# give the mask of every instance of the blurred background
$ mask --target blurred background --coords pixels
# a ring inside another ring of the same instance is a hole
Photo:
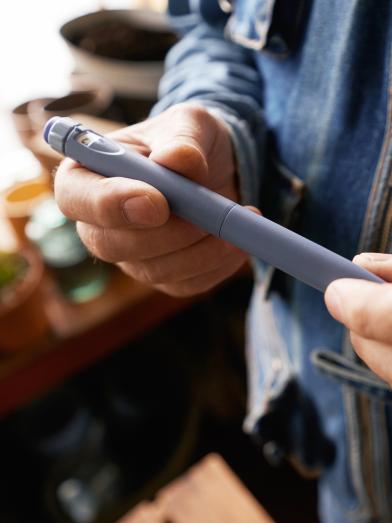
[[[249,490],[242,490],[234,483],[235,496],[218,493],[229,473],[219,461],[206,468],[190,490],[193,502],[184,505],[215,514],[213,523],[234,523],[245,519],[219,515],[201,495],[204,487],[218,489],[215,498],[222,506],[239,496],[244,511],[256,501],[243,495],[251,492],[277,522],[315,522],[315,483],[300,479],[273,450],[266,452],[241,431],[246,408],[246,385],[244,353],[244,318],[253,282],[249,267],[210,294],[186,299],[169,298],[124,276],[115,268],[91,258],[77,237],[75,225],[61,214],[52,195],[52,175],[61,158],[42,139],[43,124],[53,115],[69,115],[102,133],[145,119],[155,101],[165,55],[177,40],[164,15],[166,0],[113,1],[71,0],[64,2],[15,0],[3,2],[0,38],[0,160],[0,523],[101,523],[117,521],[171,523],[207,522],[205,516],[139,516],[132,511],[213,451],[221,455]],[[260,512],[258,521],[272,521]],[[172,506],[183,507],[183,493],[180,501]],[[287,503],[281,504],[282,488]],[[210,473],[219,469],[222,476]]]
[[[0,151],[3,158],[21,147],[13,128],[9,113],[12,109],[26,101],[41,98],[59,97],[68,93],[70,86],[70,75],[75,69],[75,62],[63,37],[58,33],[61,26],[74,18],[102,9],[125,9],[138,7],[163,12],[166,7],[166,0],[108,0],[104,1],[88,0],[81,2],[70,0],[60,6],[49,0],[40,0],[36,3],[25,0],[18,0],[5,3],[2,17],[3,21],[0,33],[0,52],[2,68],[2,80],[0,84],[0,133],[2,137]],[[11,158],[8,170],[3,168],[0,173],[0,188],[10,184],[12,175],[16,176],[14,162]]]

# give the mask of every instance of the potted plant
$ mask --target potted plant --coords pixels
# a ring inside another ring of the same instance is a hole
[[[26,245],[27,241],[25,230],[26,225],[35,209],[42,201],[46,200],[50,197],[52,192],[51,185],[47,179],[43,176],[37,176],[28,180],[17,182],[4,191],[0,193],[0,207],[2,208],[4,216],[8,221],[20,246]]]
[[[108,83],[116,95],[116,103],[121,106],[129,124],[146,117],[156,97],[159,81],[163,71],[163,61],[166,54],[177,38],[162,14],[146,10],[133,9],[125,10],[102,10],[75,18],[62,26],[60,32],[74,58],[76,71],[86,73],[96,79]]]
[[[41,291],[44,270],[42,261],[35,251],[31,249],[15,253],[0,252],[0,351],[9,353],[27,348],[35,344],[44,334],[48,327],[48,321],[45,311]]]

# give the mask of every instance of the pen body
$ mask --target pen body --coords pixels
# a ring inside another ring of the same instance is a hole
[[[107,177],[122,177],[139,180],[148,183],[160,191],[167,199],[172,212],[178,216],[198,226],[215,236],[219,236],[220,228],[226,214],[236,203],[156,163],[141,155],[106,138],[104,144],[95,144],[98,149],[88,148],[81,144],[71,135],[65,143],[65,155],[74,159],[91,170]],[[110,147],[112,152],[107,152]]]
[[[341,278],[357,278],[382,283],[381,279],[345,258],[323,247],[316,243],[242,207],[237,205],[231,209],[227,215],[221,228],[221,237],[243,250],[285,272],[311,286],[323,292],[332,281]]]
[[[166,198],[173,213],[214,235],[223,239],[252,255],[276,267],[309,285],[323,292],[331,281],[341,278],[357,278],[379,283],[384,282],[380,278],[356,265],[345,258],[263,217],[258,215],[226,198],[164,167],[120,144],[85,128],[70,119],[56,117],[47,123],[45,131],[45,138],[52,147],[93,171],[106,177],[122,177],[139,180],[149,184],[161,191]]]

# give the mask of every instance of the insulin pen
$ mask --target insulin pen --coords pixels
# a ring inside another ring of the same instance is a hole
[[[211,234],[228,242],[255,257],[274,266],[282,271],[323,292],[331,281],[341,278],[356,278],[382,283],[380,278],[353,263],[347,259],[249,210],[244,207],[170,170],[108,138],[100,135],[67,117],[53,117],[47,122],[44,132],[44,138],[51,147],[63,155],[71,158],[91,170],[106,177],[122,177],[135,179],[148,183],[161,191],[168,201],[171,211],[176,215],[192,223]]]

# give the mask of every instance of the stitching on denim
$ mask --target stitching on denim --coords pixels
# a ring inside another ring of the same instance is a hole
[[[373,475],[375,486],[373,494],[377,501],[377,507],[381,521],[387,522],[391,522],[391,504],[389,496],[385,497],[379,491],[385,489],[389,491],[391,470],[389,462],[389,444],[387,432],[387,424],[385,406],[380,402],[373,401],[363,405],[373,418],[377,419],[377,428],[373,427],[373,431],[370,435],[371,464],[373,471]],[[388,181],[390,175],[387,162],[390,149],[392,145],[392,45],[389,46],[389,58],[388,63],[389,67],[388,84],[388,118],[387,123],[389,130],[385,138],[386,142],[382,167],[380,183],[382,189]],[[387,458],[382,460],[380,468],[376,466],[375,453],[382,445],[382,454]],[[374,213],[377,211],[375,204]],[[368,237],[368,241],[372,240]],[[376,439],[377,445],[375,443]]]
[[[363,427],[360,427],[360,419],[369,412],[372,407],[376,411],[376,405],[369,402],[358,405],[358,396],[351,388],[345,388],[345,410],[351,426],[351,438],[347,433],[347,444],[349,449],[352,468],[352,478],[360,497],[365,512],[371,512],[372,501],[369,497],[372,493],[366,491],[364,473],[363,456],[354,455],[353,440],[358,440],[362,448],[365,444],[362,437]],[[387,116],[382,148],[377,166],[364,220],[359,246],[360,251],[366,250],[372,243],[372,236],[374,232],[374,220],[379,208],[377,204],[377,198],[382,188],[385,176],[384,169],[386,157],[391,144],[392,130],[392,98],[391,94],[392,80],[392,50],[389,46],[388,104]],[[376,482],[380,485],[380,474],[375,469],[373,443],[373,439],[370,435],[370,440],[365,443],[372,450],[371,464],[373,472],[373,476],[377,478]],[[379,424],[377,428],[379,435],[383,432],[384,445],[388,438],[385,437],[386,429],[385,412],[382,417],[379,409]],[[347,355],[356,358],[355,354],[349,340],[348,332],[346,332],[344,350]],[[386,482],[390,483],[390,466],[384,459],[384,470],[383,474]],[[350,412],[350,404],[354,406],[356,413]],[[357,427],[357,433],[355,433],[354,423]],[[384,449],[388,453],[387,444]],[[373,412],[376,417],[378,412]],[[390,522],[390,516],[386,518]]]
[[[372,427],[377,427],[378,434],[381,441],[381,445],[373,445],[373,452],[372,456],[373,460],[373,468],[375,463],[384,463],[385,468],[389,462],[389,444],[387,432],[387,422],[385,414],[385,403],[381,400],[378,401],[373,399],[372,402],[374,407],[369,409],[371,424]],[[388,501],[390,493],[390,481],[388,481],[390,471],[385,469],[383,478],[380,474],[374,474],[375,487],[375,495],[378,499],[377,504],[378,512],[379,510],[380,521],[387,523],[391,521],[390,504]]]
[[[342,390],[343,404],[345,415],[344,425],[345,429],[345,442],[347,449],[347,464],[352,487],[358,499],[359,505],[356,511],[359,517],[365,517],[369,516],[369,508],[370,501],[363,480],[363,466],[361,457],[362,443],[359,419],[357,414],[358,410],[357,402],[358,400],[358,395],[356,391],[344,384]],[[347,354],[348,356],[352,356],[352,350],[347,331],[344,336],[343,347],[342,352]]]
[[[389,87],[388,91],[389,97],[385,129],[383,139],[383,143],[378,163],[377,164],[370,196],[369,196],[367,208],[364,220],[363,228],[359,242],[359,248],[362,249],[362,246],[368,245],[371,241],[371,237],[374,231],[374,217],[379,208],[376,204],[377,197],[380,191],[380,186],[382,185],[385,160],[390,146],[392,129],[392,106],[391,97],[392,75],[392,54],[390,49],[389,54]]]

